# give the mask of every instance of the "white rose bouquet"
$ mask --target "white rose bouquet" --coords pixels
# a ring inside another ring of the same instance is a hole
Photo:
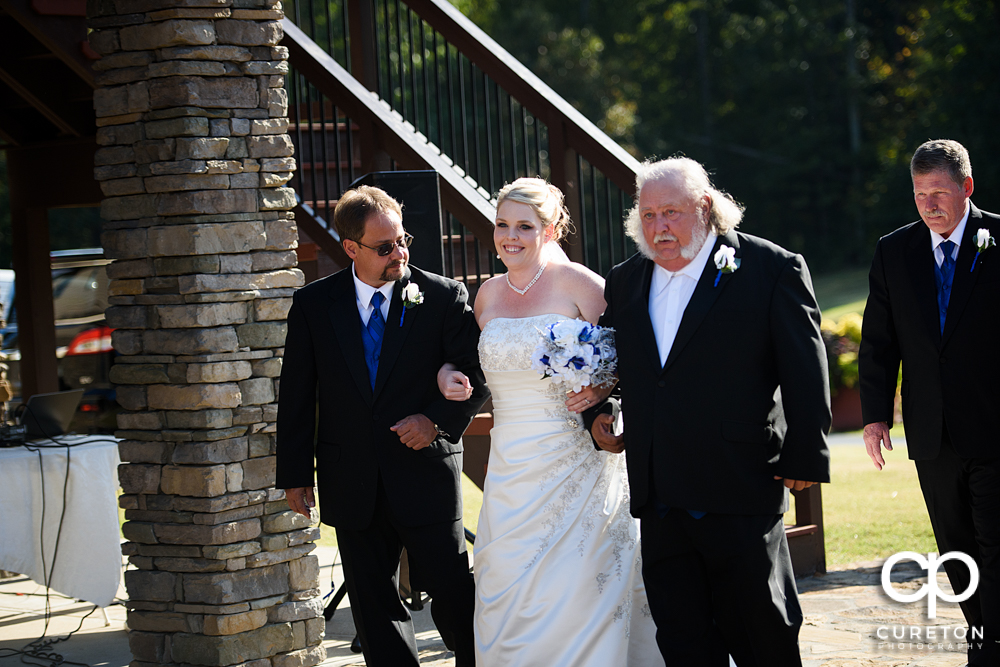
[[[600,327],[581,320],[561,320],[540,331],[541,339],[532,354],[532,368],[540,373],[543,378],[553,378],[553,382],[563,384],[578,392],[585,386],[606,386],[614,382],[617,360],[613,329]]]

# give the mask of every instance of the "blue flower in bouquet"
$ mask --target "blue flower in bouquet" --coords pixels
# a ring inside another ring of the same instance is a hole
[[[532,368],[540,373],[543,379],[552,378],[554,382],[570,386],[575,391],[580,391],[582,387],[591,385],[600,386],[614,381],[617,360],[612,329],[598,327],[581,320],[563,320],[552,324],[540,331],[541,339],[532,355]]]

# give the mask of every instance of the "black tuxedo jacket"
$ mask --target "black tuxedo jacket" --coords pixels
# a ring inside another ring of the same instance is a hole
[[[281,488],[312,487],[315,461],[322,523],[357,530],[369,525],[375,505],[377,482],[380,474],[391,511],[403,525],[418,526],[461,518],[462,434],[488,395],[477,352],[479,329],[468,303],[464,284],[410,267],[408,275],[396,283],[390,305],[373,392],[365,362],[356,293],[350,267],[296,291],[289,315],[279,397],[276,487]],[[403,445],[390,427],[406,416],[423,413],[449,436],[436,439],[429,447],[415,451]],[[471,379],[475,391],[469,402],[446,401],[437,388],[436,373],[444,362],[452,362]],[[424,295],[424,302],[407,310],[400,326],[403,309],[400,291],[409,281],[416,284]]]
[[[716,239],[713,254],[723,244],[735,248],[741,266],[714,285],[718,270],[710,257],[684,314],[667,361],[662,368],[647,305],[654,263],[640,254],[613,268],[607,279],[605,296],[608,306],[600,324],[615,328],[633,515],[637,516],[650,499],[650,468],[652,464],[657,496],[668,506],[728,514],[775,514],[787,510],[787,490],[775,476],[818,482],[829,482],[829,457],[825,437],[831,422],[826,356],[819,329],[820,315],[804,259],[760,238],[732,232]]]
[[[864,423],[892,422],[894,399],[899,370],[902,362],[902,404],[908,452],[911,459],[934,459],[938,454],[945,426],[956,451],[963,457],[997,457],[1000,453],[992,420],[1000,400],[1000,357],[997,353],[997,338],[1000,327],[1000,248],[994,246],[981,254],[973,267],[977,250],[975,240],[978,229],[987,227],[994,236],[1000,236],[1000,216],[979,210],[972,204],[958,256],[943,336],[940,329],[934,261],[929,231],[920,220],[879,239],[869,275],[870,293],[864,315],[862,340],[859,358],[860,383]]]

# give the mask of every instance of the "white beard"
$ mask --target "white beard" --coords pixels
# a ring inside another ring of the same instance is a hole
[[[682,258],[690,261],[694,259],[702,248],[708,236],[709,229],[707,224],[698,224],[692,228],[692,234],[689,243],[681,247],[680,254]],[[639,245],[640,251],[648,258],[655,261],[657,257],[656,253],[647,243],[644,236],[641,236],[642,241]],[[654,237],[654,243],[665,241],[677,241],[678,237],[668,232],[664,232]]]

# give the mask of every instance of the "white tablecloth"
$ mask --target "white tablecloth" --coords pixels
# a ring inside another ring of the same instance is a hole
[[[105,440],[70,447],[66,510],[61,532],[59,527],[63,506],[63,490],[67,467],[67,451],[65,447],[41,449],[44,475],[40,471],[39,453],[21,447],[0,449],[0,568],[30,576],[36,582],[44,584],[46,568],[50,570],[49,587],[63,594],[88,601],[103,607],[113,603],[120,581],[122,563],[116,492],[118,488],[117,469],[119,462],[117,442]],[[66,436],[60,442],[78,443],[87,441],[89,436]],[[40,536],[43,522],[42,487],[44,481],[44,536]],[[42,540],[45,548],[45,568],[42,560]],[[52,441],[39,441],[48,446]]]

